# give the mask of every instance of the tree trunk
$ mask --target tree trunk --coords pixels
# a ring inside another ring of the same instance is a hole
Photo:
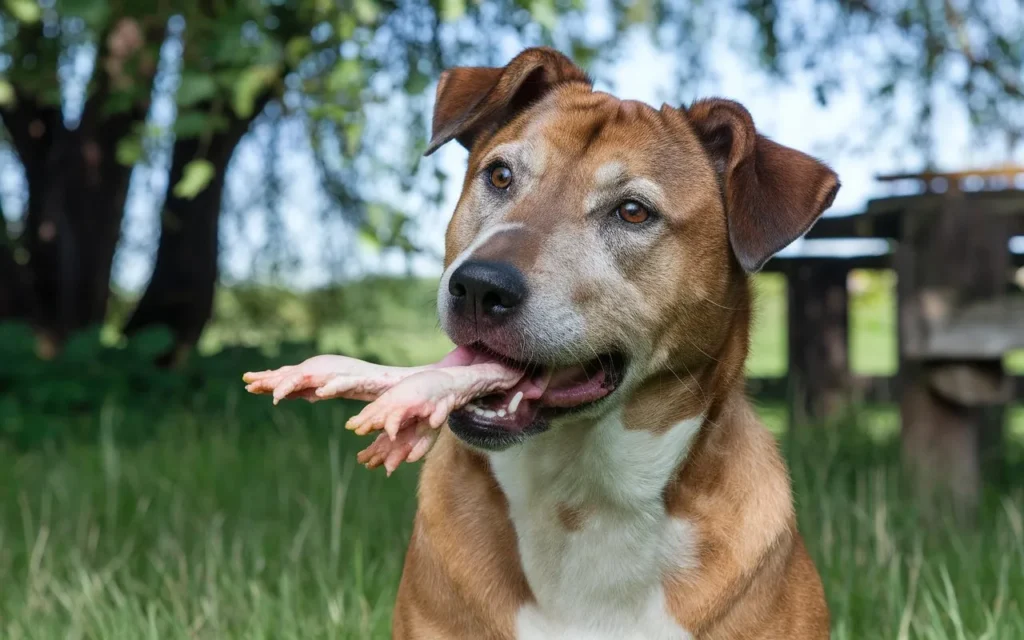
[[[88,112],[77,130],[67,130],[58,116],[44,126],[55,131],[44,160],[26,164],[29,193],[25,243],[29,253],[33,285],[34,321],[44,340],[59,346],[71,331],[102,323],[105,316],[113,258],[117,243],[132,169],[116,163],[116,148],[119,140],[130,132],[133,123],[143,115],[129,114],[98,120]]]
[[[251,119],[232,119],[227,130],[215,134],[206,142],[196,138],[178,140],[174,145],[166,199],[161,219],[161,233],[153,275],[140,301],[123,330],[129,336],[151,326],[167,326],[174,335],[174,348],[160,360],[162,365],[172,365],[181,361],[196,343],[212,314],[214,292],[218,273],[218,238],[219,218],[227,166],[237,145],[248,129]],[[209,184],[192,199],[176,196],[173,191],[180,180],[188,163],[203,157],[214,165],[216,172]],[[266,103],[265,99],[258,104],[257,115]]]
[[[6,234],[0,239],[0,322],[6,320],[27,318],[31,310],[27,303],[29,299],[25,269],[17,263]],[[6,233],[5,229],[2,233]]]
[[[65,125],[60,105],[44,103],[15,86],[14,105],[0,109],[0,116],[25,170],[28,194],[22,245],[27,250],[28,262],[19,272],[18,303],[0,305],[0,315],[17,315],[30,318],[39,338],[42,355],[53,355],[71,331],[102,323],[105,317],[113,258],[119,234],[132,168],[117,162],[117,145],[144,119],[149,107],[149,95],[155,62],[134,77],[121,76],[122,65],[142,50],[141,45],[114,54],[104,33],[96,72],[78,126],[71,130]],[[127,91],[134,85],[139,87],[138,97],[122,111],[106,113],[112,91]],[[164,27],[154,22],[144,35],[147,42],[161,42]],[[113,26],[113,35],[138,28],[138,23],[126,17]],[[30,31],[25,38],[42,37]],[[38,42],[25,44],[28,51]]]

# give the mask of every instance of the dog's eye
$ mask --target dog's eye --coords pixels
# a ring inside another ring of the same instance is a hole
[[[504,190],[508,188],[512,181],[512,170],[507,166],[499,163],[490,169],[489,178],[492,185],[496,188]]]
[[[622,220],[631,224],[639,224],[648,220],[650,216],[649,211],[644,206],[637,202],[631,200],[623,203],[616,209],[616,215]]]

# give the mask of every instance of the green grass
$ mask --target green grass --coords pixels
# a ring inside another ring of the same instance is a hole
[[[200,348],[209,353],[233,344],[264,346],[282,341],[314,342],[267,354],[228,350],[175,378],[139,371],[106,385],[109,374],[143,358],[145,344],[111,355],[84,344],[55,372],[22,359],[18,375],[28,382],[0,394],[0,639],[90,638],[115,640],[145,638],[386,638],[414,507],[417,466],[401,469],[390,480],[354,465],[354,455],[363,442],[340,429],[352,403],[288,404],[272,409],[267,401],[242,395],[235,375],[244,369],[295,357],[312,347],[403,364],[428,361],[450,347],[435,322],[433,281],[377,279],[335,290],[303,295],[265,289],[225,288],[217,298],[217,315]],[[833,617],[833,638],[1024,639],[1024,492],[1019,484],[987,496],[978,522],[970,528],[918,516],[903,490],[898,473],[897,419],[893,407],[860,407],[851,424],[785,436],[786,409],[768,404],[758,410],[781,440],[790,464],[801,529],[823,578]],[[895,369],[895,336],[891,277],[873,273],[851,303],[851,361],[857,373],[883,375]],[[770,275],[758,279],[758,318],[748,370],[753,375],[783,375],[786,355],[784,280]],[[1012,413],[1008,458],[1018,480],[1024,466],[1024,408]],[[1007,359],[1017,371],[1024,371],[1024,352]],[[66,440],[30,437],[35,434],[79,434]],[[108,330],[105,342],[118,342]]]
[[[352,439],[308,428],[302,415],[283,410],[273,417],[280,430],[253,434],[231,413],[198,417],[176,412],[162,418],[163,436],[135,449],[120,449],[108,439],[95,446],[72,446],[64,450],[17,455],[0,454],[0,577],[0,638],[385,638],[402,559],[402,544],[414,504],[414,470],[400,473],[389,482],[355,465]],[[214,419],[226,429],[211,434],[202,422]],[[117,422],[116,408],[98,419]],[[337,422],[339,414],[327,411],[321,419]]]
[[[417,467],[402,469],[391,480],[353,464],[360,441],[339,429],[345,411],[329,405],[278,407],[240,398],[228,398],[223,408],[198,415],[174,408],[154,417],[157,439],[136,447],[120,447],[107,435],[97,443],[33,452],[0,452],[0,638],[386,638],[413,509]],[[977,529],[959,529],[941,521],[924,524],[902,496],[892,445],[832,432],[811,434],[814,441],[792,443],[790,457],[801,528],[824,580],[834,619],[834,638],[1024,638],[1024,497],[1019,490],[990,501]],[[97,416],[103,434],[115,433],[132,413],[110,406]],[[252,430],[252,421],[262,421],[265,428]]]

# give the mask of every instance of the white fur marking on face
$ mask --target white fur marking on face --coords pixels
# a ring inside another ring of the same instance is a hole
[[[523,569],[537,602],[521,608],[517,618],[518,639],[575,638],[594,640],[692,638],[669,614],[661,581],[666,571],[696,567],[697,536],[690,521],[670,517],[665,511],[663,490],[686,455],[704,416],[683,420],[666,433],[625,429],[619,409],[590,428],[561,424],[507,451],[489,454],[496,478],[508,498],[510,514],[517,533]],[[569,532],[555,514],[564,506],[585,509],[580,528]]]
[[[624,191],[643,194],[656,201],[663,200],[663,191],[657,183],[647,178],[637,177],[629,180],[624,187]]]
[[[532,125],[526,131],[522,140],[503,144],[496,147],[488,153],[488,163],[500,158],[511,164],[514,171],[514,179],[525,180],[541,175],[546,167],[546,146],[540,136],[530,136],[536,129],[536,125]],[[527,175],[521,175],[524,170]]]
[[[594,174],[594,187],[599,190],[613,185],[620,180],[626,171],[626,167],[622,162],[616,161],[611,161],[599,167]]]
[[[614,200],[631,194],[642,195],[656,203],[664,200],[664,193],[660,186],[653,180],[643,177],[633,177],[623,181],[627,176],[626,168],[620,163],[616,162],[610,162],[599,168],[595,173],[593,186],[584,200],[584,210],[591,213],[601,207],[611,207],[617,204]]]

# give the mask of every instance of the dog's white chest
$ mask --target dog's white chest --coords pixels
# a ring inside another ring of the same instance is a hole
[[[586,640],[637,639],[679,639],[692,637],[668,613],[661,581],[666,570],[695,564],[695,532],[688,521],[669,517],[664,510],[663,489],[684,455],[702,419],[686,420],[663,434],[627,430],[613,417],[584,432],[561,428],[532,438],[519,448],[491,455],[493,470],[509,501],[510,513],[517,532],[522,566],[536,601],[520,610],[517,622],[519,640],[558,638]],[[576,522],[568,527],[558,511],[579,509]]]

